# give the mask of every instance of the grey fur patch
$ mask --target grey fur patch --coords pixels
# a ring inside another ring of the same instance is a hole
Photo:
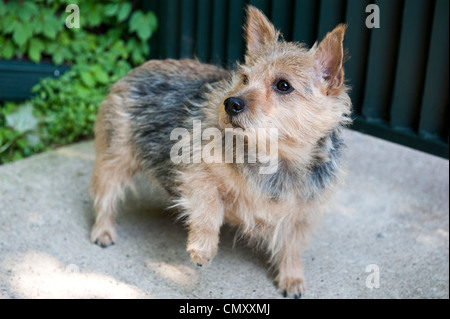
[[[282,200],[284,194],[294,192],[303,200],[308,201],[317,197],[335,181],[339,174],[340,155],[343,144],[343,140],[340,135],[340,128],[336,128],[333,132],[318,142],[318,147],[322,153],[328,155],[322,158],[315,158],[308,169],[286,161],[280,160],[278,164],[278,169],[276,173],[268,175],[259,175],[259,164],[250,164],[246,163],[241,169],[247,178],[254,180],[256,184],[260,187],[261,191],[267,195],[271,201],[277,201]]]
[[[338,177],[340,162],[340,156],[344,143],[340,133],[341,128],[336,128],[331,134],[319,142],[320,147],[323,152],[329,156],[326,160],[320,160],[313,164],[310,170],[307,181],[308,195],[309,200],[313,198],[322,191],[330,186],[334,180]]]
[[[205,103],[208,84],[221,80],[220,74],[216,77],[203,77],[198,79],[181,76],[168,75],[158,70],[151,70],[151,72],[142,72],[126,79],[132,89],[128,96],[132,104],[127,109],[132,124],[131,129],[132,141],[139,156],[142,160],[142,170],[151,170],[165,188],[172,194],[176,193],[175,165],[170,159],[170,151],[175,141],[170,140],[171,131],[176,128],[185,128],[190,131],[192,127],[193,120],[198,119],[204,121],[206,116],[202,105]]]

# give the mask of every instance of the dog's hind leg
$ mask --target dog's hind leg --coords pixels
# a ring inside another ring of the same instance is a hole
[[[115,217],[118,205],[125,195],[125,189],[138,169],[138,162],[134,154],[133,148],[118,127],[113,129],[109,121],[102,122],[104,117],[100,112],[99,116],[100,120],[97,121],[95,133],[96,133],[95,145],[97,153],[91,181],[91,186],[93,195],[95,211],[95,223],[91,235],[91,241],[102,247],[106,247],[114,243],[117,238],[115,227]],[[120,119],[114,123],[121,123]],[[111,134],[114,134],[114,138],[111,138]]]

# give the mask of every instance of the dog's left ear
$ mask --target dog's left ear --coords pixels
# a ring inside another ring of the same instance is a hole
[[[346,25],[340,24],[331,32],[327,34],[317,48],[313,47],[315,50],[315,62],[314,69],[317,81],[317,85],[321,88],[322,92],[327,95],[333,95],[338,94],[344,83],[344,70],[343,66],[344,60],[344,51],[343,42],[346,29]]]
[[[245,27],[245,31],[247,44],[247,55],[251,55],[265,46],[271,44],[276,43],[278,39],[279,35],[272,23],[268,19],[260,10],[252,6],[247,6],[247,23]]]

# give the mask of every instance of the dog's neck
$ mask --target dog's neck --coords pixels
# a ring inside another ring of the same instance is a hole
[[[278,161],[278,166],[276,172],[269,174],[260,174],[260,168],[265,164],[257,163],[253,163],[234,164],[236,169],[246,178],[251,180],[252,184],[258,185],[262,192],[267,196],[270,201],[279,201],[289,196],[293,195],[304,201],[308,201],[314,199],[336,181],[339,175],[340,169],[340,155],[343,144],[343,140],[340,136],[341,127],[338,127],[327,136],[317,142],[315,155],[306,163],[302,160],[288,160],[281,157]]]

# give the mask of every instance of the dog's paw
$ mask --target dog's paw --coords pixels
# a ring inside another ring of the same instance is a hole
[[[116,243],[117,235],[114,227],[105,227],[95,224],[91,234],[91,242],[103,248],[113,245],[114,245],[115,241]]]
[[[215,255],[217,251],[217,246],[211,245],[205,247],[205,246],[202,247],[203,249],[196,248],[195,245],[189,245],[187,249],[187,250],[190,254],[192,262],[198,266],[200,267],[205,266],[207,266],[211,261]]]
[[[190,250],[188,251],[190,254],[192,262],[196,264],[197,266],[202,267],[208,265],[211,260],[212,260],[213,256],[209,256],[209,254],[205,254],[204,252],[200,252],[195,250]]]
[[[283,292],[283,296],[286,297],[292,297],[296,299],[300,299],[304,293],[306,289],[305,285],[304,280],[303,278],[288,278],[279,283],[279,287]]]
[[[200,267],[208,265],[216,254],[218,249],[218,236],[208,236],[204,234],[201,236],[194,236],[190,233],[188,240],[187,250],[190,254],[192,262]]]

